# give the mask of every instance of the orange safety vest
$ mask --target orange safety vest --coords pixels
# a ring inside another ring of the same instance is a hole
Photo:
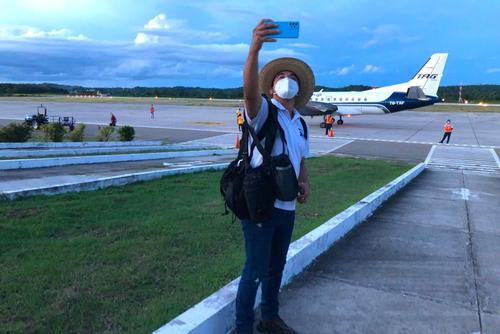
[[[238,112],[237,119],[237,124],[239,125],[243,125],[244,121],[244,120],[241,114],[239,113]]]
[[[331,115],[327,115],[326,122],[326,124],[333,124],[333,117]]]
[[[453,129],[453,126],[451,124],[447,123],[445,123],[444,128],[444,132],[449,133],[451,133]]]

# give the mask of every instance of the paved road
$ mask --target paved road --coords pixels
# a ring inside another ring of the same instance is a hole
[[[401,142],[368,141],[364,140],[355,140],[344,146],[343,146],[333,152],[337,155],[353,156],[367,158],[374,158],[388,160],[398,160],[412,162],[423,162],[426,158],[429,151],[432,145],[428,144],[412,144]]]
[[[500,195],[500,175],[482,175],[460,172],[427,170],[400,193],[382,207],[368,220],[325,254],[306,272],[285,289],[281,296],[281,315],[301,333],[413,333],[417,334],[434,333],[466,334],[477,333],[495,334],[500,332],[500,243],[499,199]]]
[[[229,161],[227,156],[205,156],[203,157],[192,157],[129,162],[111,163],[84,165],[76,165],[56,167],[26,169],[20,170],[9,170],[3,171],[0,175],[0,192],[14,191],[23,189],[45,187],[51,187],[62,184],[69,183],[77,183],[93,181],[105,177],[118,176],[131,173],[154,171],[204,164],[211,164]],[[164,167],[164,163],[170,164]]]
[[[363,115],[345,119],[344,125],[340,126],[334,125],[335,136],[375,139],[426,142],[434,143],[440,140],[442,136],[442,127],[445,119],[452,119],[455,130],[451,139],[452,143],[460,144],[500,146],[500,137],[497,132],[500,127],[500,113],[434,112],[403,111],[398,113],[383,115]],[[191,106],[157,105],[156,119],[150,119],[147,105],[142,104],[86,103],[44,103],[47,107],[50,115],[70,115],[76,117],[77,121],[89,124],[108,124],[111,111],[118,117],[118,124],[127,124],[136,127],[144,127],[174,129],[181,129],[193,131],[212,131],[228,133],[237,133],[235,110],[231,108],[219,107]],[[36,102],[16,101],[0,101],[0,119],[23,119],[26,114],[35,110]],[[324,135],[324,129],[319,129],[320,117],[306,118],[312,135]]]

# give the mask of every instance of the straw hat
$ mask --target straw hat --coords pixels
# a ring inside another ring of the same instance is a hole
[[[315,77],[310,67],[304,62],[296,58],[286,57],[273,60],[265,65],[262,69],[259,76],[260,91],[264,94],[269,95],[270,90],[272,89],[273,81],[277,74],[283,71],[291,71],[299,78],[299,90],[298,94],[295,98],[295,107],[304,107],[312,95],[315,88]]]

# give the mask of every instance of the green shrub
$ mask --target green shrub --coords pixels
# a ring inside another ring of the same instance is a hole
[[[13,122],[0,129],[0,142],[25,142],[31,137],[32,131],[32,127],[24,123],[17,123]]]
[[[45,124],[41,126],[41,128],[45,136],[45,139],[48,140],[55,142],[62,142],[65,134],[66,132],[62,124],[58,123],[48,123],[50,124]]]
[[[109,140],[111,136],[114,131],[114,127],[112,126],[98,126],[99,133],[98,138],[99,141],[109,141]]]
[[[69,133],[69,137],[72,142],[82,142],[84,138],[84,133],[86,126],[87,125],[83,123],[79,123],[74,130]]]
[[[125,125],[120,128],[119,128],[118,132],[120,139],[120,141],[131,141],[134,139],[135,135],[135,130],[133,127]]]

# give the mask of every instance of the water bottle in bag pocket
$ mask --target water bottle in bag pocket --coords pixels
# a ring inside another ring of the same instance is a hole
[[[276,198],[283,201],[290,201],[294,200],[297,196],[299,190],[298,183],[295,171],[293,166],[289,158],[286,154],[282,154],[271,158],[272,162],[273,182],[276,195]]]

